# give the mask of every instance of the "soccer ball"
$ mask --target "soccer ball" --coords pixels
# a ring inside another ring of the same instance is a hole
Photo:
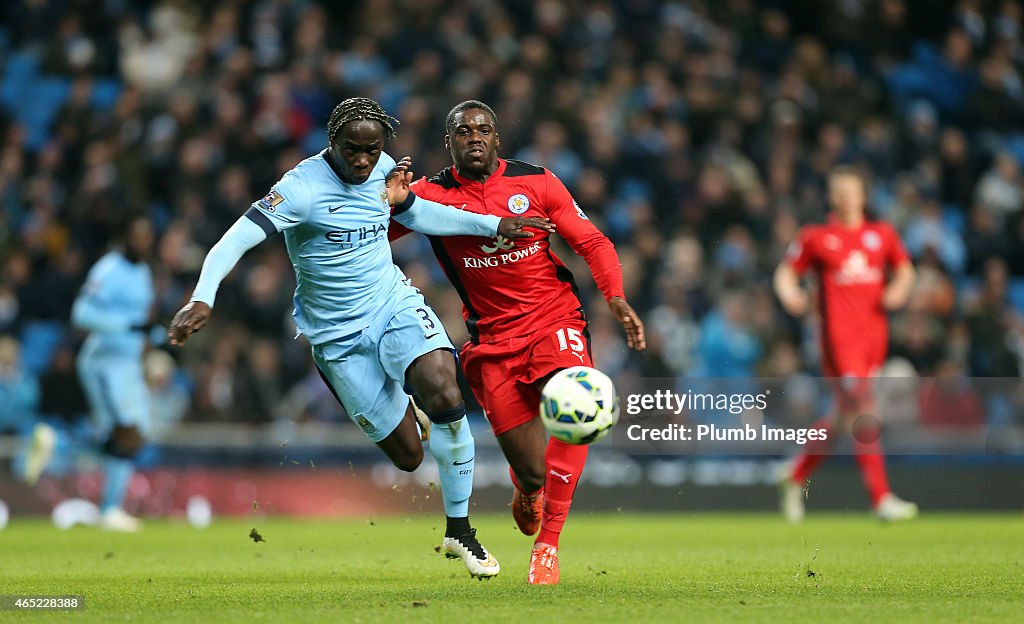
[[[590,367],[576,366],[558,372],[547,382],[542,391],[540,410],[541,419],[546,428],[553,437],[569,444],[589,444],[605,437],[618,420],[619,412],[619,400],[613,383],[609,377],[600,371]]]

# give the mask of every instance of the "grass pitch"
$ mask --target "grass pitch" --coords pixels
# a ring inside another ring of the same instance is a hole
[[[16,521],[0,534],[0,594],[81,594],[87,598],[84,612],[0,613],[2,621],[149,622],[416,622],[537,622],[748,621],[836,621],[851,622],[1020,621],[1024,614],[1024,518],[1019,515],[927,515],[911,523],[886,527],[864,515],[812,515],[802,526],[792,527],[769,515],[576,515],[569,520],[561,551],[562,585],[530,588],[525,580],[531,540],[516,533],[509,515],[475,517],[480,537],[501,562],[502,574],[492,581],[472,581],[459,561],[447,561],[433,550],[441,541],[440,523],[430,516],[327,523],[262,518],[217,522],[205,531],[170,522],[149,521],[141,535],[120,535],[85,528],[62,532],[41,521]],[[267,541],[256,544],[250,537],[252,527]]]

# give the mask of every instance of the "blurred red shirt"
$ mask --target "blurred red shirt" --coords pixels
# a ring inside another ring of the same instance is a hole
[[[812,270],[819,278],[819,307],[822,321],[821,338],[825,372],[829,376],[865,376],[882,364],[886,355],[888,336],[887,312],[882,305],[881,299],[890,270],[908,261],[909,257],[895,229],[886,222],[864,220],[860,227],[851,228],[831,217],[826,224],[803,226],[788,251],[786,260],[799,275]]]

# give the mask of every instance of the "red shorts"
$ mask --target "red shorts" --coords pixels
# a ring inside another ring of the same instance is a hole
[[[866,340],[861,343],[848,343],[841,348],[825,342],[822,349],[822,375],[827,378],[841,409],[847,410],[861,407],[873,398],[871,377],[875,377],[885,360],[887,348],[885,340]]]
[[[530,334],[485,344],[466,343],[459,354],[463,369],[475,397],[482,407],[495,435],[500,435],[531,420],[539,414],[540,392],[534,384],[559,370],[575,366],[593,366],[587,322],[583,320],[571,320]]]

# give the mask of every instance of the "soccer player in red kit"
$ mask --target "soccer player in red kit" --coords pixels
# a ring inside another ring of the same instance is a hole
[[[537,535],[530,563],[530,584],[556,584],[559,580],[557,545],[589,447],[570,445],[552,438],[548,440],[539,416],[540,389],[555,372],[575,365],[593,366],[587,320],[571,273],[550,249],[547,231],[521,241],[463,236],[429,238],[438,261],[461,298],[470,340],[461,350],[461,363],[473,392],[483,408],[509,464],[514,488],[512,508],[517,525],[525,535]],[[542,167],[497,157],[499,139],[495,112],[486,104],[473,100],[456,105],[447,116],[445,143],[455,164],[434,176],[410,184],[416,195],[472,212],[497,215],[541,216],[549,218],[574,251],[585,259],[614,316],[625,328],[628,346],[638,350],[646,348],[642,321],[624,298],[621,265],[612,243],[591,223],[559,179]],[[389,234],[393,240],[409,232],[393,220]]]
[[[810,442],[796,459],[781,488],[782,511],[791,522],[799,522],[804,516],[804,491],[808,479],[840,432],[853,431],[854,452],[876,516],[884,520],[910,519],[917,515],[917,506],[894,496],[889,487],[879,437],[879,424],[870,382],[886,358],[888,335],[887,313],[905,306],[914,280],[914,268],[895,229],[887,223],[866,218],[866,181],[856,169],[844,166],[833,169],[827,182],[832,213],[827,224],[804,226],[774,274],[774,288],[785,310],[796,316],[807,314],[811,301],[800,283],[800,276],[810,269],[818,277],[821,324],[822,374],[830,380],[835,396],[835,412],[814,426],[831,430],[827,440]]]

